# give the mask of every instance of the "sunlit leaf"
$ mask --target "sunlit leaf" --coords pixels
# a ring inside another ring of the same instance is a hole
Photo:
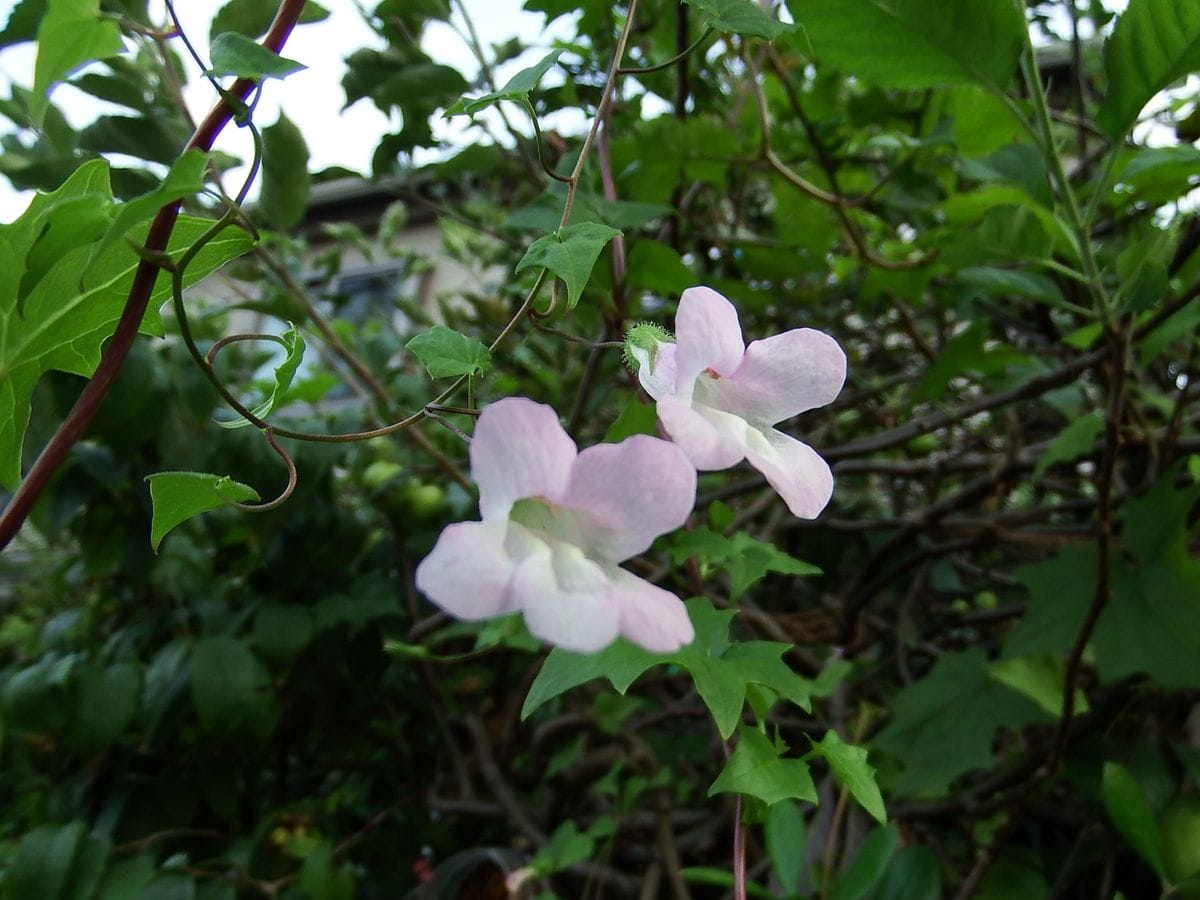
[[[148,476],[153,510],[151,529],[151,544],[156,550],[167,533],[186,520],[202,513],[228,505],[233,502],[256,501],[260,497],[253,488],[235,481],[226,476],[197,472],[160,472]]]
[[[217,77],[231,75],[247,79],[283,78],[307,67],[303,64],[275,53],[244,35],[233,32],[225,32],[215,37],[210,47],[210,67],[207,73]]]
[[[250,411],[258,418],[265,419],[283,399],[292,383],[305,354],[306,343],[303,337],[293,324],[289,323],[287,330],[276,339],[285,350],[285,357],[274,371],[271,387],[265,400]],[[226,428],[238,428],[250,425],[250,421],[240,416],[235,419],[218,421],[219,425]]]
[[[490,369],[492,362],[490,351],[481,343],[445,326],[438,325],[408,341],[406,348],[421,360],[431,378],[436,378],[466,375],[483,375]]]
[[[1131,128],[1144,106],[1161,90],[1192,72],[1200,71],[1200,4],[1178,0],[1131,0],[1104,46],[1104,59],[1107,78],[1107,92],[1094,121],[1113,139],[1119,139]]]
[[[724,768],[707,791],[710,797],[719,793],[738,793],[759,799],[769,806],[783,800],[794,799],[817,804],[818,798],[807,764],[803,760],[782,757],[783,749],[751,726],[739,730],[737,744]]]
[[[122,50],[119,28],[114,20],[101,17],[100,0],[49,0],[45,14],[38,25],[37,38],[38,52],[35,68],[33,94],[30,103],[30,115],[35,125],[41,125],[49,102],[49,94],[53,87],[75,69],[85,63],[114,55]]]
[[[555,64],[564,51],[558,48],[547,54],[537,63],[518,72],[501,89],[473,98],[462,98],[446,109],[445,113],[447,117],[458,115],[471,115],[504,100],[526,100],[531,91],[535,90],[544,76]]]
[[[534,241],[516,267],[517,272],[534,267],[544,267],[563,281],[567,288],[567,310],[574,309],[589,279],[596,261],[606,244],[621,233],[617,229],[593,222],[585,222],[579,224],[566,226],[554,233],[546,235]]]

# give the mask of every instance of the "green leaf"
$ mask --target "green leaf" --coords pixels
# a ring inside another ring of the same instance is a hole
[[[204,512],[219,508],[234,502],[255,501],[261,498],[254,489],[224,476],[207,473],[175,471],[156,473],[148,476],[153,509],[151,531],[151,546],[156,550],[167,533],[186,520]]]
[[[886,810],[875,777],[875,771],[868,762],[868,751],[864,748],[845,744],[834,730],[829,730],[820,742],[815,742],[811,755],[824,757],[836,779],[848,789],[856,801],[880,824],[886,824]]]
[[[291,662],[309,642],[313,635],[314,625],[311,613],[305,607],[268,603],[260,608],[254,619],[252,634],[256,648],[267,660],[280,664]]]
[[[306,853],[297,880],[297,886],[309,900],[353,900],[355,893],[355,885],[353,875],[334,861],[332,857],[332,848],[327,841],[323,841]]]
[[[1065,682],[1065,663],[1061,658],[1047,654],[1012,658],[991,662],[988,667],[989,675],[997,681],[1028,697],[1049,714],[1057,717],[1062,713]],[[1074,701],[1074,711],[1076,715],[1084,713],[1089,709],[1086,694],[1080,689],[1076,689]]]
[[[1021,9],[1009,0],[980,0],[941,4],[934,16],[927,0],[788,0],[793,17],[804,29],[814,52],[818,68],[825,64],[883,87],[921,89],[954,84],[980,84],[997,91],[1005,87],[1015,74],[1023,46],[1026,24]]]
[[[818,798],[807,764],[802,759],[783,759],[782,752],[787,749],[774,743],[754,728],[745,726],[739,730],[738,742],[726,765],[708,790],[708,797],[720,793],[737,793],[756,798],[769,806],[784,800],[795,799],[817,804]]]
[[[1094,410],[1074,420],[1061,430],[1040,455],[1034,467],[1034,476],[1039,475],[1052,465],[1072,461],[1089,452],[1094,448],[1096,440],[1104,430],[1105,425],[1102,411]]]
[[[769,16],[760,5],[750,0],[683,0],[690,6],[704,13],[705,26],[716,30],[751,36],[761,37],[769,41],[796,27],[781,22]]]
[[[541,80],[565,50],[557,49],[547,54],[537,63],[518,72],[499,90],[474,98],[462,98],[446,109],[445,116],[470,115],[504,100],[524,101],[528,99],[529,93],[537,88]]]
[[[899,851],[892,859],[883,877],[876,886],[872,895],[873,900],[941,900],[942,896],[939,862],[935,854],[926,846],[910,846]]]
[[[607,243],[620,234],[619,230],[594,222],[585,222],[567,226],[534,241],[516,267],[517,272],[533,267],[544,267],[563,281],[567,288],[567,310],[575,308],[590,277],[594,264]]]
[[[35,40],[40,22],[45,17],[49,0],[19,0],[12,8],[4,30],[0,34],[0,49],[26,42]]]
[[[4,886],[4,900],[90,900],[95,892],[112,843],[104,836],[88,833],[83,822],[75,821],[63,826],[40,826],[26,833],[18,844],[5,873]]]
[[[277,121],[262,131],[262,185],[258,205],[272,227],[283,232],[301,223],[308,205],[310,189],[310,176],[308,170],[309,153],[302,131],[280,111]]]
[[[635,434],[657,435],[657,412],[652,404],[643,403],[634,395],[626,404],[617,418],[605,433],[604,442],[617,443]]]
[[[870,895],[872,890],[884,875],[898,847],[899,837],[895,829],[886,827],[872,829],[848,867],[835,884],[830,896],[831,900],[859,900]]]
[[[530,862],[531,868],[543,875],[549,875],[588,859],[594,850],[595,838],[589,833],[581,833],[573,821],[568,820],[558,827]]]
[[[704,563],[727,571],[731,579],[731,599],[736,600],[754,583],[770,572],[800,576],[819,575],[822,571],[817,567],[786,554],[770,543],[757,540],[744,531],[727,537],[704,527],[673,534],[668,547],[668,553],[677,565],[693,557]]]
[[[1114,140],[1120,140],[1135,122],[1144,106],[1161,90],[1192,72],[1200,70],[1200,5],[1178,0],[1131,0],[1104,46],[1104,59],[1108,86],[1105,98],[1095,117],[1096,124]]]
[[[308,67],[303,64],[277,54],[244,35],[233,32],[225,32],[217,36],[210,45],[210,55],[211,65],[206,74],[219,77],[228,75],[257,80],[268,78],[282,78]]]
[[[888,779],[893,789],[899,793],[942,792],[956,777],[970,770],[993,765],[993,737],[1000,726],[1015,728],[1031,722],[1048,722],[1054,719],[1025,697],[988,677],[985,655],[979,648],[943,654],[926,676],[901,690],[892,701],[893,717],[872,741],[872,746],[898,759],[904,770]]]
[[[791,800],[781,800],[769,808],[764,826],[764,841],[771,868],[785,895],[793,895],[799,893],[807,844],[807,829],[804,816],[798,804]]]
[[[30,395],[43,374],[52,369],[89,377],[99,362],[101,344],[110,336],[126,301],[140,258],[131,248],[118,241],[91,260],[91,244],[81,244],[64,253],[20,303],[20,285],[28,254],[44,232],[48,220],[62,204],[92,195],[102,195],[111,201],[107,164],[99,160],[85,163],[53,194],[37,194],[22,217],[7,225],[0,224],[0,382],[6,389],[0,392],[0,484],[11,489],[20,479],[22,445],[30,413]],[[225,262],[244,253],[253,244],[249,234],[232,227],[207,244],[189,266],[184,277],[185,286],[199,280]],[[180,216],[168,247],[171,257],[177,259],[212,223],[206,220]],[[162,334],[157,308],[170,296],[170,277],[164,271],[156,281],[141,330]],[[144,225],[133,227],[132,238],[144,240]],[[84,267],[89,269],[84,289],[79,288]]]
[[[1113,761],[1106,761],[1103,768],[1102,785],[1102,794],[1106,811],[1113,824],[1126,841],[1161,878],[1166,878],[1162,838],[1156,823],[1154,814],[1141,788],[1128,770]]]
[[[293,382],[296,372],[302,361],[306,348],[306,344],[303,337],[291,322],[282,336],[274,338],[285,350],[285,359],[275,368],[271,389],[266,399],[250,411],[257,417],[261,419],[265,418],[275,409]],[[217,421],[219,425],[228,429],[240,428],[252,424],[240,415],[237,419]]]
[[[485,345],[443,325],[436,325],[428,331],[409,340],[405,347],[421,360],[431,378],[483,375],[492,367],[491,353]]]
[[[51,0],[37,30],[38,53],[35,65],[34,83],[29,111],[34,126],[40,126],[44,119],[51,89],[72,71],[85,63],[118,54],[123,47],[118,26],[115,21],[101,17],[100,0]]]
[[[88,264],[81,277],[86,284],[92,262],[98,258],[114,243],[122,238],[136,225],[154,217],[160,208],[203,191],[209,156],[201,150],[187,150],[176,162],[160,185],[152,191],[118,205],[110,223],[101,240],[93,246]]]
[[[1012,296],[1031,299],[1051,304],[1059,303],[1064,299],[1061,290],[1053,280],[1039,273],[981,266],[962,269],[955,273],[955,280],[969,292],[985,294],[991,296]]]
[[[256,38],[264,34],[268,29],[276,11],[275,7],[260,0],[230,0],[215,14],[210,27],[209,37],[210,43],[219,35],[225,32],[236,32],[247,37]],[[307,0],[297,24],[306,24],[325,20],[330,16],[330,12],[314,0]]]
[[[228,736],[261,730],[270,711],[267,701],[269,679],[262,665],[255,657],[246,643],[227,636],[203,638],[197,641],[191,658],[190,671],[191,694],[201,728],[212,735]]]
[[[140,670],[134,664],[118,663],[103,668],[87,667],[80,670],[77,677],[77,692],[74,717],[66,739],[72,748],[85,753],[97,753],[109,747],[125,730],[133,720],[137,712],[141,688]]]

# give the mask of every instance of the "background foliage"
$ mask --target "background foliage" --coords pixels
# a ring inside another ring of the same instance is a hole
[[[413,594],[411,572],[446,523],[475,515],[460,436],[429,421],[362,444],[285,441],[298,475],[286,504],[252,516],[226,502],[277,493],[283,467],[257,429],[216,429],[229,415],[183,343],[164,274],[114,388],[0,561],[0,863],[6,900],[402,897],[440,870],[436,897],[488,897],[500,873],[533,859],[534,889],[569,897],[722,897],[728,892],[735,796],[745,797],[752,895],[854,898],[1190,896],[1200,874],[1200,576],[1195,528],[1200,466],[1195,377],[1200,306],[1200,225],[1195,210],[1200,10],[1186,0],[1132,0],[1118,22],[1099,1],[928,3],[912,0],[795,0],[769,12],[747,0],[640,0],[627,41],[615,95],[571,201],[566,186],[584,134],[535,133],[529,122],[568,108],[595,115],[629,5],[527,0],[548,21],[574,14],[577,37],[505,86],[489,74],[523,47],[478,48],[486,64],[476,83],[420,49],[424,24],[451,16],[444,2],[381,3],[364,10],[385,49],[347,47],[346,97],[392,113],[397,130],[379,137],[372,174],[391,204],[375,223],[306,223],[310,189],[344,172],[309,173],[303,133],[285,115],[262,129],[261,199],[186,266],[186,282],[223,265],[235,299],[204,282],[189,294],[192,332],[207,349],[241,308],[296,323],[281,358],[248,341],[222,351],[220,372],[281,431],[349,432],[418,412],[456,375],[468,375],[475,404],[519,393],[553,405],[582,445],[653,429],[653,416],[608,341],[642,318],[668,324],[680,290],[704,282],[734,300],[750,338],[808,325],[834,334],[850,356],[850,380],[839,401],[790,425],[835,465],[835,500],[818,521],[798,521],[749,469],[703,475],[694,521],[634,565],[691,602],[715,676],[708,690],[672,662],[623,683],[612,674],[641,662],[546,657],[516,621],[455,625]],[[22,0],[0,43],[39,42],[34,83],[1,100],[0,170],[14,186],[47,192],[0,234],[0,470],[9,490],[69,412],[131,292],[139,242],[158,206],[186,197],[170,250],[176,261],[224,211],[183,146],[192,127],[178,101],[184,53],[157,6],[134,0]],[[419,273],[433,263],[405,245],[406,220],[438,223],[444,254],[475,275],[473,286],[422,309],[410,281],[365,317],[319,291],[357,253]],[[213,20],[221,73],[283,76],[291,66],[251,45],[269,26],[263,4],[231,0]],[[167,470],[214,472],[254,488],[204,481],[203,516],[182,522],[152,551],[149,475]],[[120,108],[74,130],[45,91],[61,79]],[[495,105],[464,150],[439,147],[430,121]],[[558,305],[547,322],[518,317],[511,337],[486,352],[529,296]],[[774,641],[772,674],[746,680],[741,648]],[[730,766],[705,704],[737,739]],[[443,149],[442,163],[414,166],[421,148]],[[733,681],[742,692],[723,707],[710,697]]]

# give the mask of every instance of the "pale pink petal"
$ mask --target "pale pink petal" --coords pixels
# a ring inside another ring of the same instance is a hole
[[[751,465],[760,471],[772,487],[777,491],[793,514],[804,519],[816,518],[828,503],[833,490],[833,476],[828,464],[809,446],[771,427],[760,431],[752,429],[748,432],[749,442],[747,458]]]
[[[479,418],[469,451],[473,478],[480,489],[480,511],[485,520],[506,518],[514,501],[522,498],[540,496],[556,502],[565,488],[577,451],[576,446],[560,425],[556,413],[548,406],[520,397],[509,397],[488,405]]]
[[[830,335],[814,329],[805,328],[793,330],[750,343],[740,365],[728,378],[703,381],[703,387],[715,405],[755,423],[770,425],[808,410],[827,405],[835,399],[846,380],[846,354]]]
[[[696,471],[684,453],[677,445],[646,435],[634,435],[618,444],[600,444],[584,449],[576,459],[563,501],[565,505],[583,513],[581,541],[584,549],[592,558],[618,562],[645,551],[658,536],[679,528],[686,520],[695,503]]]
[[[723,375],[731,374],[741,363],[745,347],[736,309],[726,298],[708,287],[692,287],[682,293],[675,319],[676,333],[676,346],[675,361],[678,369],[676,393],[685,394],[698,375],[707,368]]]
[[[505,549],[507,522],[464,522],[449,525],[443,530],[430,554],[416,567],[415,585],[430,601],[455,617],[468,620],[478,620],[513,612],[517,609],[508,587],[516,566]]]
[[[666,653],[675,651],[693,641],[695,632],[684,605],[678,597],[622,569],[615,568],[608,571],[614,586],[613,595],[620,608],[620,633],[631,642],[653,652]]]
[[[746,423],[738,417],[700,406],[694,407],[691,403],[668,397],[658,401],[657,411],[660,422],[667,433],[698,470],[707,471],[729,468],[745,457],[746,450],[745,441]]]
[[[677,378],[676,359],[676,344],[672,343],[659,344],[652,361],[644,351],[638,350],[645,359],[639,359],[638,379],[647,394],[656,400],[676,393]]]
[[[554,645],[577,652],[596,652],[611,643],[618,634],[619,610],[611,595],[612,587],[610,580],[598,565],[585,557],[579,548],[566,544],[542,545],[519,564],[513,578],[511,589],[518,605],[524,612],[527,627],[532,634]]]

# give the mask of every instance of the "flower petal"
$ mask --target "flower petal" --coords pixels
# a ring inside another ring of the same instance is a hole
[[[745,435],[747,428],[745,421],[735,416],[668,396],[657,403],[657,411],[660,422],[667,433],[698,470],[707,471],[730,468],[746,456]]]
[[[818,330],[803,327],[753,342],[747,347],[743,361],[729,377],[710,381],[704,385],[718,407],[742,416],[752,422],[770,425],[808,410],[826,405],[833,401],[844,385],[846,374],[846,355],[833,337]]]
[[[625,638],[649,651],[663,653],[672,652],[692,642],[696,634],[684,605],[678,597],[620,568],[612,568],[608,573],[614,584],[613,594],[620,608],[620,632]]]
[[[678,370],[676,393],[690,397],[690,389],[697,376],[706,369],[712,369],[722,376],[731,374],[741,363],[745,347],[736,310],[728,300],[712,289],[705,287],[692,287],[682,293],[676,316],[676,347],[675,360]]]
[[[675,393],[677,381],[676,355],[676,343],[664,343],[658,345],[653,361],[651,362],[647,353],[638,348],[634,351],[639,357],[638,379],[647,394],[656,400]]]
[[[478,620],[513,612],[517,608],[508,587],[516,565],[505,550],[507,522],[464,522],[449,525],[443,530],[430,554],[423,559],[416,569],[415,585],[430,601],[455,617],[467,620]]]
[[[748,434],[747,458],[751,465],[760,471],[785,502],[792,513],[800,518],[815,519],[827,504],[832,494],[833,476],[828,464],[809,446],[773,428],[760,430],[751,429]]]
[[[524,611],[526,624],[532,634],[550,643],[568,650],[585,653],[598,651],[613,641],[618,634],[619,610],[611,594],[612,584],[604,571],[577,548],[570,544],[541,545],[519,564],[513,577],[512,590],[518,606]]]
[[[591,558],[618,562],[645,551],[658,536],[678,528],[684,524],[695,503],[696,471],[683,451],[677,445],[646,435],[635,435],[617,444],[601,444],[586,448],[576,459],[563,501],[565,505],[583,513],[581,539],[585,551]]]
[[[480,489],[480,511],[485,520],[506,518],[514,501],[537,495],[556,502],[564,490],[577,453],[576,445],[562,428],[553,409],[522,397],[509,397],[491,404],[480,415],[470,447],[472,475]]]

